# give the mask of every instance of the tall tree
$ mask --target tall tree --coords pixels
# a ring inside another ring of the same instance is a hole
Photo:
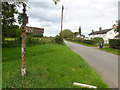
[[[11,36],[9,35],[13,33],[10,32],[16,32],[13,30],[17,29],[15,30],[18,31],[16,30],[20,28],[18,27],[14,24],[18,21],[17,20],[20,22],[22,18],[20,15],[22,14],[19,14],[17,6],[18,7],[19,5],[19,8],[21,4],[25,2],[17,2],[17,3],[12,1],[10,2],[2,2],[2,34],[3,38],[1,39],[3,39],[3,43],[4,43],[4,39],[7,33],[7,36]],[[14,17],[19,16],[16,18]]]
[[[79,30],[79,33],[81,37],[81,25],[78,30]]]
[[[55,4],[56,6],[59,1],[60,3],[60,0],[54,0],[53,1]]]
[[[118,20],[117,23],[117,28],[114,30],[119,33],[120,36],[120,20]]]

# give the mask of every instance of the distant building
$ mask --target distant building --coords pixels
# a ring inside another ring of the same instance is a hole
[[[96,37],[100,37],[104,39],[104,43],[109,43],[109,39],[113,39],[117,36],[115,35],[118,35],[118,33],[114,31],[116,29],[116,25],[115,24],[111,27],[113,28],[107,29],[102,30],[102,29],[100,26],[99,31],[95,31],[91,30],[93,31],[89,34],[89,39],[92,39]]]
[[[26,29],[27,27],[26,32],[27,33],[31,33],[38,34],[42,33],[43,35],[44,31],[44,28],[31,27],[27,26]]]

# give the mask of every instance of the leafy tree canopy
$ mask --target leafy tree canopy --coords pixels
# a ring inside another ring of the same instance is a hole
[[[15,25],[16,22],[21,22],[22,21],[22,17],[20,13],[19,11],[18,13],[18,7],[20,7],[23,3],[26,4],[23,2],[16,2],[18,3],[14,2],[10,1],[12,2],[2,2],[2,34],[4,37],[7,36],[17,36],[15,35],[21,36],[19,35],[20,33],[19,28],[20,30],[19,26]],[[16,17],[17,16],[19,17]]]
[[[81,35],[81,25],[78,30],[79,30],[79,34]]]
[[[117,23],[117,28],[114,30],[120,34],[120,20],[118,20]]]
[[[62,31],[62,36],[65,38],[73,38],[74,36],[73,32],[71,30],[67,29],[66,29]]]

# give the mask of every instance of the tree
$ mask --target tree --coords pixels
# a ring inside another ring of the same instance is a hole
[[[75,32],[73,33],[75,37],[79,34],[79,32]]]
[[[63,38],[73,38],[74,36],[73,32],[71,30],[67,29],[63,30],[61,34],[62,34]]]
[[[81,25],[78,30],[79,30],[79,33],[81,37]]]
[[[18,7],[17,9],[18,5],[20,7],[21,4],[25,2],[17,2],[17,3],[10,1],[12,2],[2,2],[2,32],[3,40],[2,38],[4,44],[5,39],[3,39],[7,36],[13,36],[13,34],[17,33],[17,34],[16,35],[20,36],[18,33],[19,32],[21,31],[17,31],[19,28],[20,27],[14,24],[17,22],[18,19],[18,23],[19,21],[20,23],[22,18],[20,12],[18,12]],[[16,17],[15,19],[15,14],[17,16],[18,15],[17,19]]]
[[[120,36],[120,20],[118,20],[117,23],[117,28],[114,30],[119,33]]]
[[[53,1],[55,4],[56,6],[58,1],[59,2],[61,1],[59,0],[54,0]]]

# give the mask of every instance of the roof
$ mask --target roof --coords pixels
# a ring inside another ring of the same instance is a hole
[[[94,31],[88,35],[90,35],[101,34],[105,34],[109,31],[113,29],[114,28],[109,28],[111,29],[107,29],[98,31]]]

